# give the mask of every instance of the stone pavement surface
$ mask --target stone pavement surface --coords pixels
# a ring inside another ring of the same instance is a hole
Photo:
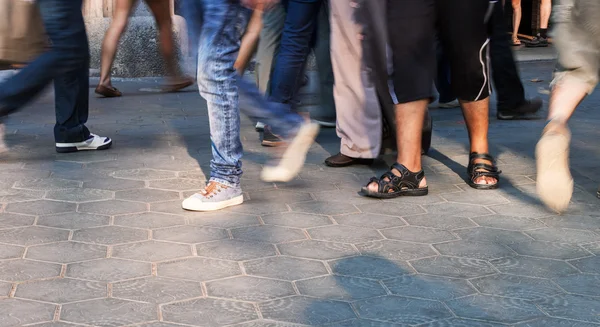
[[[244,183],[247,203],[218,213],[187,213],[180,208],[181,200],[204,185],[210,158],[209,132],[205,104],[195,91],[173,94],[159,94],[138,91],[156,85],[146,81],[118,83],[126,95],[120,99],[91,99],[90,127],[94,132],[114,137],[114,149],[93,153],[55,154],[52,139],[53,113],[51,96],[46,95],[7,122],[11,152],[0,161],[0,326],[240,326],[374,326],[600,326],[600,201],[594,196],[600,180],[600,117],[598,92],[587,99],[573,120],[573,170],[577,186],[570,211],[561,216],[542,208],[535,195],[533,149],[544,121],[500,122],[492,118],[490,134],[503,173],[501,189],[492,191],[473,191],[464,184],[467,136],[458,110],[433,110],[435,135],[430,156],[424,158],[431,194],[426,197],[381,201],[359,197],[356,193],[371,175],[380,174],[392,159],[373,166],[331,170],[321,162],[340,147],[334,130],[324,130],[309,155],[308,164],[296,181],[289,184],[269,184],[259,181],[259,171],[271,149],[262,148],[250,122],[244,119],[242,135],[246,153]],[[523,77],[529,94],[547,97],[552,62],[522,63]]]

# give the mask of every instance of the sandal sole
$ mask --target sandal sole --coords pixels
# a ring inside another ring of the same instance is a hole
[[[470,182],[467,182],[467,183],[471,188],[479,190],[491,190],[498,189],[499,185],[498,186],[499,182],[498,182],[495,184],[478,184]]]
[[[536,185],[538,195],[544,204],[551,209],[558,212],[564,211],[568,206],[573,193],[574,183],[569,170],[569,165],[568,161],[570,136],[568,132],[565,134],[553,133],[551,134],[547,133],[542,136],[536,147],[537,180]]]
[[[424,196],[428,195],[428,187],[415,190],[410,190],[393,193],[385,193],[373,192],[363,187],[359,193],[357,194],[367,197],[383,199],[390,199],[405,196]]]

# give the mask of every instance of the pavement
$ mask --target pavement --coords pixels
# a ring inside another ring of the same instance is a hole
[[[288,184],[263,183],[259,179],[260,168],[274,149],[262,148],[249,120],[243,118],[242,135],[245,150],[243,186],[247,200],[243,205],[213,213],[183,212],[180,201],[204,185],[211,156],[206,106],[195,90],[173,94],[146,92],[157,84],[152,79],[116,83],[125,95],[119,99],[91,99],[89,126],[93,132],[114,138],[114,148],[103,152],[55,154],[52,136],[54,118],[52,98],[48,93],[7,121],[7,142],[12,150],[0,160],[0,326],[237,326],[242,327],[345,326],[349,327],[418,326],[539,326],[600,327],[600,202],[595,195],[600,179],[600,129],[599,92],[586,99],[573,119],[572,165],[576,188],[569,211],[562,216],[543,208],[535,194],[534,147],[543,125],[543,120],[504,122],[491,117],[490,138],[503,175],[500,190],[474,191],[465,184],[468,139],[460,110],[433,109],[434,127],[433,149],[424,160],[431,195],[382,201],[359,197],[356,193],[370,177],[382,173],[394,158],[387,156],[371,167],[327,168],[321,162],[340,148],[334,129],[323,130],[310,152],[307,165],[297,179]],[[527,94],[548,99],[548,85],[553,67],[551,62],[520,63]]]

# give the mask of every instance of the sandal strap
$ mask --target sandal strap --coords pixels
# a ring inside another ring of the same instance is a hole
[[[499,177],[502,172],[496,165],[496,161],[490,154],[486,153],[478,153],[474,152],[470,154],[469,164],[467,169],[470,176],[471,181],[475,182],[478,178],[483,177],[490,177],[494,178],[499,181]],[[488,161],[492,164],[480,163],[474,163],[474,161],[479,159]]]
[[[389,171],[383,173],[379,179],[375,177],[371,178],[368,185],[374,182],[378,184],[378,192],[381,193],[398,192],[404,189],[418,189],[421,182],[425,175],[423,170],[416,172],[412,172],[402,165],[398,163],[394,163]],[[390,170],[395,169],[400,172],[401,176],[397,176]]]
[[[478,159],[481,159],[489,161],[493,163],[495,163],[495,159],[488,153],[483,153],[471,152],[469,156],[469,161],[471,162]]]

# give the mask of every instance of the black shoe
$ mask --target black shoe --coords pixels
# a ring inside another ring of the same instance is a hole
[[[541,37],[538,33],[538,36],[535,36],[533,39],[526,43],[526,47],[548,47],[549,43],[547,38]]]
[[[535,99],[526,100],[515,108],[508,110],[497,110],[497,120],[531,120],[540,119],[540,117],[535,114],[541,109],[543,102],[540,98],[533,98]]]
[[[354,165],[371,165],[374,161],[374,159],[356,158],[350,157],[340,153],[337,154],[330,157],[325,160],[325,164],[330,167],[346,167]]]
[[[263,138],[261,142],[262,147],[263,146],[270,147],[275,147],[279,146],[283,144],[283,140],[274,134],[273,134],[269,128],[265,126],[263,133]]]

